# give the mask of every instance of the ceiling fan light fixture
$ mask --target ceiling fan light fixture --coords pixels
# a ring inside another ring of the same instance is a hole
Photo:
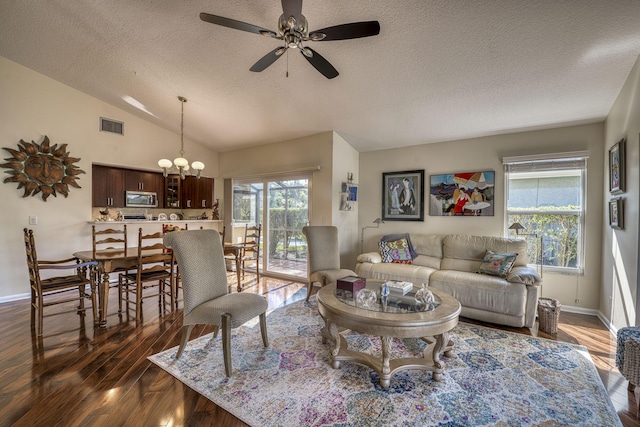
[[[249,69],[253,72],[261,72],[271,65],[289,48],[298,48],[311,65],[328,79],[333,79],[339,75],[338,71],[320,54],[314,50],[305,48],[302,44],[308,41],[320,41],[345,40],[374,36],[380,34],[380,25],[378,21],[365,21],[336,25],[320,29],[310,33],[307,19],[302,13],[302,6],[303,0],[282,0],[282,12],[278,19],[277,32],[271,32],[265,28],[229,18],[203,13],[199,14],[201,20],[217,25],[251,33],[272,37],[283,42],[282,47],[277,47],[265,55]]]
[[[267,30],[260,30],[259,32],[262,36],[275,38],[277,36],[275,32]]]

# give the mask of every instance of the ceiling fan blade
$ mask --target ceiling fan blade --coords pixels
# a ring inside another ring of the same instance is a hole
[[[352,39],[371,36],[378,35],[380,31],[380,25],[378,21],[367,21],[363,22],[357,22],[345,24],[329,27],[311,32],[309,35],[310,39],[316,41],[324,41],[339,40]],[[314,38],[314,34],[319,34],[325,34],[325,38],[318,39]]]
[[[339,72],[323,57],[311,48],[305,47],[306,51],[311,51],[312,55],[313,56],[309,57],[303,53],[303,57],[308,61],[322,74],[328,79],[332,79],[338,76]]]
[[[279,58],[280,58],[286,49],[280,46],[276,48],[264,56],[253,65],[250,69],[250,71],[255,72],[261,72],[275,62]],[[279,51],[279,53],[275,53]]]
[[[284,15],[287,19],[292,15],[296,20],[296,22],[300,22],[300,17],[302,14],[302,0],[281,0]]]
[[[206,22],[227,27],[230,28],[239,30],[258,34],[263,35],[267,34],[275,38],[276,33],[270,30],[265,29],[261,27],[243,22],[232,19],[219,16],[213,15],[206,13],[200,13],[200,19]]]

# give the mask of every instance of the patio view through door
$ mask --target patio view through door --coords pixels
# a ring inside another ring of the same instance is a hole
[[[246,225],[262,224],[259,264],[261,268],[261,274],[288,279],[306,280],[307,274],[306,244],[301,229],[309,222],[309,186],[311,174],[290,174],[262,179],[233,179],[233,219],[231,239],[235,242],[243,242]]]

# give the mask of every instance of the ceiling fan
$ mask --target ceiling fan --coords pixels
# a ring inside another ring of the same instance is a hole
[[[254,33],[280,40],[285,43],[266,54],[249,69],[254,72],[261,72],[272,64],[289,49],[299,49],[305,59],[327,78],[332,79],[339,75],[338,71],[323,57],[317,52],[302,43],[309,41],[326,41],[352,39],[377,35],[380,31],[380,25],[378,21],[355,22],[333,26],[309,32],[307,19],[302,14],[302,0],[281,0],[283,12],[278,21],[278,31],[276,32],[254,25],[232,19],[200,12],[200,19],[206,22],[248,32]]]

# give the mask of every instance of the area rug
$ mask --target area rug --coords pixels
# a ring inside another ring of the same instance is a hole
[[[220,338],[212,340],[210,335],[190,341],[179,361],[175,361],[176,347],[152,356],[150,360],[190,387],[251,426],[548,426],[569,425],[592,426],[622,426],[586,348],[578,346],[461,323],[451,332],[455,343],[454,356],[442,359],[446,366],[441,383],[433,381],[430,373],[418,369],[394,374],[389,390],[380,388],[378,375],[368,367],[352,362],[343,362],[340,369],[332,369],[329,363],[329,346],[322,344],[320,331],[323,323],[313,299],[310,303],[296,302],[271,312],[267,318],[270,349],[263,348],[258,323],[248,324],[233,331],[232,344],[233,377],[225,377]],[[348,333],[349,348],[381,354],[380,338]],[[424,345],[420,340],[396,339],[393,344],[393,357],[410,354],[418,355]]]

